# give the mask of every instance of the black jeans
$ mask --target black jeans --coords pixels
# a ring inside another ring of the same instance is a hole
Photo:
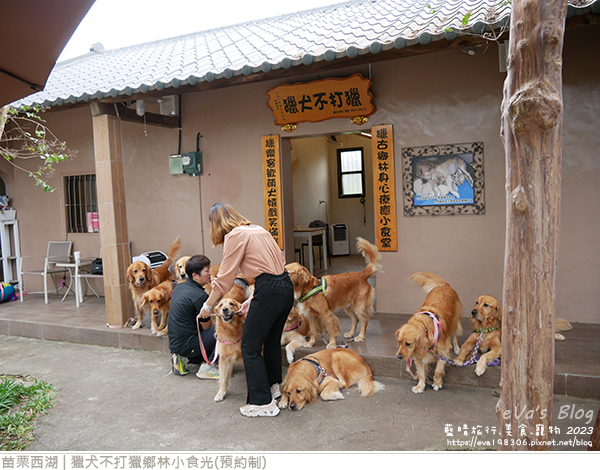
[[[248,392],[247,403],[255,405],[262,405],[269,404],[272,400],[270,389],[271,385],[282,382],[282,365],[281,336],[288,316],[293,305],[293,285],[287,272],[280,275],[262,274],[256,278],[254,295],[250,305],[244,327],[242,339],[242,351]]]

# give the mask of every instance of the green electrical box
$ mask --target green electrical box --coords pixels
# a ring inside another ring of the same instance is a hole
[[[183,172],[191,176],[203,175],[203,155],[201,151],[194,152],[183,153],[181,156],[181,161],[183,169]]]

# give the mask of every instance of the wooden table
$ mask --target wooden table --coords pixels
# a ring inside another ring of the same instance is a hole
[[[301,238],[308,237],[309,257],[309,269],[310,273],[314,275],[313,256],[313,250],[312,237],[318,235],[322,235],[322,252],[323,264],[326,271],[328,266],[327,253],[326,227],[309,227],[305,228],[300,228],[294,229],[294,238]]]

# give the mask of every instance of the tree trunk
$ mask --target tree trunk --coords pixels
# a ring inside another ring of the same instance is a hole
[[[500,450],[549,450],[549,430],[552,423],[552,409],[554,374],[555,275],[557,266],[560,219],[562,103],[562,49],[567,5],[565,0],[512,0],[512,6],[508,63],[502,107],[502,134],[506,155],[507,222],[504,271],[501,397],[497,406],[501,437]]]

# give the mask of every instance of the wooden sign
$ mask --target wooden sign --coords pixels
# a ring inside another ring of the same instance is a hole
[[[282,126],[303,122],[317,122],[333,118],[348,118],[368,116],[376,111],[372,102],[373,96],[370,92],[371,81],[358,74],[345,78],[330,78],[306,83],[286,84],[273,87],[267,91],[269,107],[272,111],[275,118],[275,124]]]
[[[283,251],[282,214],[283,207],[282,202],[281,169],[280,160],[280,139],[279,135],[270,135],[261,137],[262,151],[262,163],[264,194],[265,228],[271,234],[278,244]]]
[[[396,205],[395,166],[393,135],[393,125],[388,125],[372,126],[372,143],[375,217],[375,231],[376,245],[380,251],[397,251],[397,228]]]

